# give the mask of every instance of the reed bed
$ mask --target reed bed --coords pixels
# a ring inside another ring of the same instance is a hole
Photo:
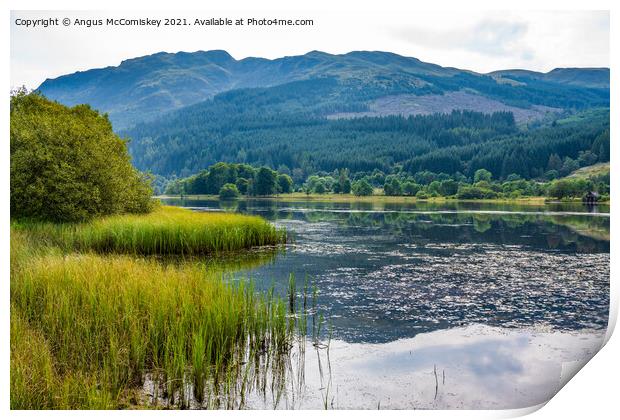
[[[80,224],[58,224],[27,221],[13,222],[13,228],[24,232],[43,244],[58,247],[65,252],[80,251],[93,251],[99,253],[116,253],[140,255],[177,255],[184,256],[213,254],[244,250],[254,247],[278,245],[286,241],[286,233],[259,217],[225,213],[198,212],[171,206],[160,206],[151,213],[144,215],[127,214],[107,217]]]
[[[195,263],[181,266],[125,256],[104,256],[93,254],[64,254],[44,248],[23,249],[29,240],[18,232],[12,234],[11,298],[11,407],[16,408],[105,408],[122,406],[130,391],[142,387],[147,373],[156,382],[169,403],[182,407],[188,404],[184,388],[191,385],[194,400],[200,402],[210,398],[217,398],[224,384],[234,382],[241,373],[240,367],[248,354],[275,359],[288,351],[295,327],[292,318],[288,316],[286,302],[270,292],[257,293],[249,281],[229,281],[207,266]]]

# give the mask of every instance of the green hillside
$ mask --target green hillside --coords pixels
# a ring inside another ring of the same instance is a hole
[[[345,168],[354,173],[378,171],[390,173],[397,167],[415,173],[425,170],[470,176],[479,168],[489,169],[498,179],[514,173],[529,179],[542,176],[549,170],[557,170],[559,176],[565,162],[570,170],[576,169],[571,165],[586,151],[591,152],[590,160],[605,161],[609,160],[609,111],[584,112],[560,125],[552,119],[526,129],[518,127],[511,112],[482,113],[471,111],[455,111],[441,114],[333,119],[328,117],[338,112],[354,112],[365,105],[358,100],[369,92],[350,92],[334,79],[323,78],[296,82],[269,88],[235,90],[218,95],[211,100],[188,107],[149,123],[144,123],[121,133],[131,139],[130,150],[138,167],[165,176],[189,176],[219,161],[264,165],[290,171],[299,182],[317,171],[332,171]],[[549,159],[554,154],[550,167]]]
[[[116,129],[126,128],[138,122],[149,120],[171,111],[212,98],[216,94],[234,89],[275,86],[297,81],[331,77],[338,82],[343,92],[340,99],[342,105],[358,106],[374,99],[391,95],[406,94],[425,95],[468,90],[484,97],[502,101],[509,105],[525,108],[535,105],[568,109],[609,105],[609,75],[602,72],[592,74],[592,69],[571,69],[570,78],[553,76],[556,71],[546,74],[532,72],[509,75],[511,83],[499,82],[496,76],[480,74],[466,70],[444,67],[388,52],[358,51],[337,55],[314,51],[298,56],[284,57],[272,60],[251,57],[237,61],[224,50],[172,53],[164,52],[123,61],[119,66],[85,71],[46,80],[38,89],[48,97],[67,105],[87,103],[102,112],[108,113]]]

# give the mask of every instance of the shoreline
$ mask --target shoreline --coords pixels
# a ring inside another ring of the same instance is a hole
[[[292,200],[290,199],[323,202],[337,202],[344,203],[348,202],[371,203],[431,203],[435,204],[450,203],[475,203],[498,204],[544,205],[551,204],[576,204],[583,203],[581,199],[567,200],[554,200],[549,197],[540,196],[519,198],[487,199],[463,199],[440,197],[434,197],[427,199],[420,199],[410,196],[387,196],[383,195],[361,196],[357,196],[350,194],[317,194],[291,193],[289,194],[284,194],[265,196],[240,196],[237,200],[256,200],[254,199],[279,201]],[[220,200],[219,195],[164,195],[156,195],[152,198],[159,199],[169,199]],[[610,205],[610,200],[596,203],[602,205]]]

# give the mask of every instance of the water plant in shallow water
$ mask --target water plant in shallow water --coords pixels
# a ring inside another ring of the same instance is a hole
[[[288,351],[294,330],[294,318],[288,317],[285,301],[271,292],[258,293],[250,282],[229,280],[211,267],[196,263],[184,265],[164,264],[152,260],[121,256],[86,254],[64,254],[58,250],[33,247],[21,232],[12,231],[11,313],[11,363],[11,405],[15,408],[58,408],[117,407],[134,398],[133,404],[140,404],[133,392],[142,387],[147,379],[156,384],[169,405],[188,407],[187,388],[192,390],[191,400],[210,406],[217,406],[223,392],[234,392],[239,379],[245,377],[247,382],[261,371],[260,366],[276,364],[279,357]],[[27,404],[29,389],[36,393],[38,403]],[[244,366],[251,359],[259,360],[250,373]],[[27,364],[31,353],[36,355],[34,364]],[[34,368],[42,377],[32,376]]]

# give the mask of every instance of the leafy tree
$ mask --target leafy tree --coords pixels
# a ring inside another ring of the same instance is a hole
[[[463,186],[459,187],[457,194],[457,198],[462,199],[483,199],[488,191],[478,187],[472,186],[466,185],[468,186]]]
[[[391,176],[387,178],[384,187],[384,194],[390,196],[397,196],[402,195],[402,186],[399,180],[395,176]]]
[[[338,191],[336,192],[343,194],[349,194],[351,191],[351,182],[349,178],[348,170],[346,169],[340,169],[339,171],[338,184]]]
[[[428,193],[434,196],[436,196],[440,194],[439,190],[440,190],[441,183],[437,180],[435,180],[428,185],[427,190]]]
[[[152,191],[149,177],[136,171],[131,164],[125,141],[114,134],[109,120],[86,105],[80,105],[70,108],[49,100],[37,93],[28,93],[21,89],[10,97],[10,173],[11,217],[16,218],[27,218],[63,222],[82,221],[97,216],[128,212],[141,213],[150,211],[153,205],[151,197]]]
[[[458,183],[452,179],[448,179],[441,182],[438,189],[439,194],[443,196],[451,196],[456,194],[458,190]]]
[[[474,174],[474,182],[476,183],[481,181],[485,181],[490,182],[492,178],[492,173],[489,171],[485,169],[478,169]]]
[[[584,151],[579,152],[578,161],[581,167],[582,166],[588,166],[592,165],[597,162],[597,157],[595,154],[588,150]]]
[[[556,170],[549,170],[544,174],[544,178],[547,180],[553,180],[559,177],[559,172]]]
[[[348,178],[347,177],[341,185],[340,183],[340,192],[343,194],[350,194],[352,189],[352,185],[350,179]]]
[[[405,181],[407,182],[404,182],[402,187],[403,189],[403,193],[406,195],[411,196],[415,196],[420,189],[421,189],[421,185],[415,183],[410,181]]]
[[[560,199],[572,197],[581,197],[589,191],[593,189],[593,184],[591,180],[580,178],[573,179],[567,178],[552,181],[548,188],[548,195]]]
[[[251,181],[245,178],[236,178],[238,179],[234,182],[240,194],[249,194],[250,192]]]
[[[428,193],[428,192],[423,189],[421,189],[416,193],[415,197],[418,199],[424,200],[429,198],[430,197]]]
[[[277,177],[276,172],[266,167],[261,167],[257,172],[254,184],[254,195],[270,195],[276,192],[277,186]]]
[[[293,188],[293,181],[291,177],[289,175],[285,174],[279,174],[277,177],[278,191],[281,193],[291,193]]]
[[[225,183],[221,188],[219,192],[219,198],[225,200],[235,199],[239,197],[239,191],[236,185],[231,183]]]
[[[325,186],[325,184],[323,180],[320,180],[320,181],[316,183],[314,187],[313,192],[319,194],[324,194],[327,190]]]
[[[580,168],[579,167],[579,163],[575,160],[570,158],[571,157],[566,157],[560,171],[560,175],[562,176],[566,176],[575,171]]]
[[[357,196],[369,196],[373,194],[373,188],[371,184],[365,179],[362,179],[353,183],[352,188],[353,194]]]

